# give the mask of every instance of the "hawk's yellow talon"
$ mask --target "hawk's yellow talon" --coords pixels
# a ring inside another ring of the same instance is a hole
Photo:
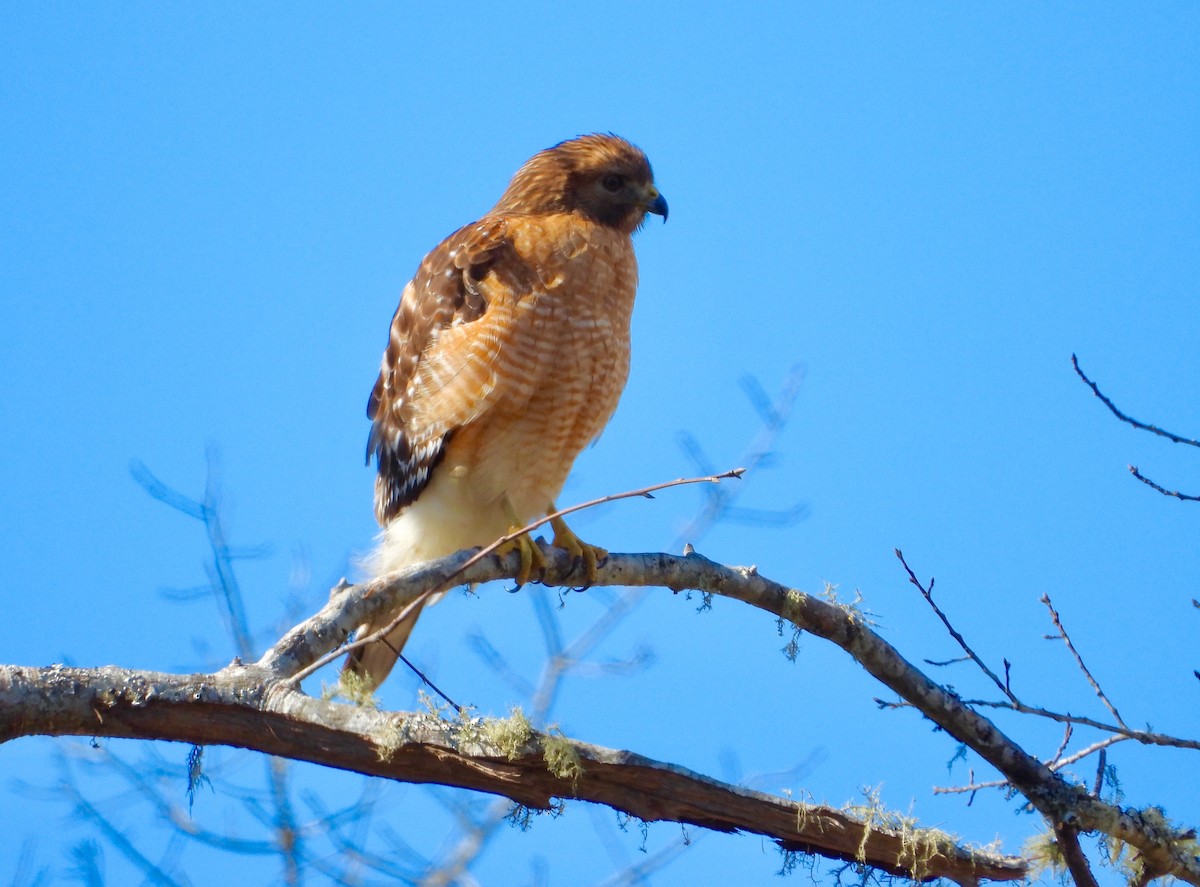
[[[518,589],[531,580],[535,566],[539,576],[544,575],[547,564],[546,559],[527,532],[502,545],[496,550],[496,554],[502,557],[515,550],[519,552],[521,566],[515,579]],[[509,532],[513,532],[522,528],[525,524],[520,521],[508,497],[504,496],[501,501],[502,506],[508,514],[509,519],[512,523]]]
[[[555,547],[561,548],[573,556],[575,565],[582,563],[585,570],[585,587],[593,585],[597,578],[598,564],[608,557],[608,550],[583,542],[568,526],[561,517],[551,518],[551,525],[554,531],[552,543]],[[549,509],[552,513],[558,509],[552,503]]]
[[[515,550],[520,554],[520,568],[515,580],[518,588],[526,584],[531,580],[535,566],[540,574],[544,572],[546,565],[545,558],[526,533],[505,543],[495,550],[496,555],[502,557],[506,556]]]
[[[505,556],[514,549],[521,553],[521,571],[516,576],[517,589],[533,580],[533,570],[538,570],[538,577],[546,574],[546,557],[530,537],[527,532],[505,545],[500,546],[498,553]],[[521,529],[519,526],[511,529]]]

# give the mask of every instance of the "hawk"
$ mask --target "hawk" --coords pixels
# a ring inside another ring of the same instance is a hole
[[[483,545],[550,512],[577,455],[601,433],[613,413],[629,372],[630,323],[638,272],[631,236],[651,213],[667,218],[668,205],[655,186],[651,167],[642,150],[615,135],[593,134],[569,140],[536,154],[518,170],[493,210],[442,240],[425,258],[403,291],[366,413],[372,421],[366,458],[376,460],[375,515],[383,530],[367,568],[376,576],[465,548]],[[419,615],[419,609],[381,640],[352,651],[344,666],[374,688],[389,674]],[[581,559],[590,582],[605,551],[581,542],[560,519],[554,520],[554,543]],[[542,557],[526,536],[510,544],[522,553],[521,583]],[[358,637],[385,627],[395,616],[391,613],[360,627]]]

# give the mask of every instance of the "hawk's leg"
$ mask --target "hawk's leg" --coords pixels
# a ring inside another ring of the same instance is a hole
[[[572,531],[561,517],[553,517],[550,522],[554,532],[552,544],[565,550],[573,556],[576,565],[582,562],[585,568],[585,587],[591,586],[596,581],[598,564],[608,557],[608,550],[584,542]],[[553,513],[559,509],[551,502],[548,512]]]
[[[503,556],[515,550],[519,552],[521,567],[515,580],[518,588],[528,583],[535,566],[539,575],[544,573],[547,564],[544,556],[527,533],[523,534],[501,545],[496,551],[496,555]],[[526,525],[519,517],[507,496],[502,497],[501,504],[511,525],[509,532],[517,531]]]

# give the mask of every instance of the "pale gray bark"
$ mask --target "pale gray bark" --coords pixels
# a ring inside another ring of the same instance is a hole
[[[296,677],[336,651],[356,625],[447,585],[513,577],[517,557],[472,559],[462,553],[369,583],[335,588],[325,608],[287,633],[256,665],[233,664],[212,675],[172,675],[108,667],[96,669],[0,667],[0,742],[26,735],[94,735],[230,745],[407,782],[443,784],[499,794],[536,810],[552,807],[556,798],[589,800],[649,821],[669,820],[721,831],[744,831],[769,836],[785,848],[862,862],[886,871],[922,878],[943,877],[966,884],[982,879],[1013,880],[1027,875],[1027,861],[960,847],[940,832],[867,824],[832,808],[804,804],[724,784],[668,763],[532,732],[515,748],[498,746],[482,722],[412,713],[392,713],[316,699],[299,691]],[[695,590],[742,601],[842,647],[869,673],[987,761],[1055,827],[1107,832],[1138,849],[1150,871],[1200,885],[1200,865],[1181,845],[1181,838],[1137,813],[1102,802],[1026,753],[991,722],[924,675],[870,628],[853,608],[796,591],[758,575],[754,568],[722,566],[692,552],[685,555],[614,554],[601,566],[597,584],[655,586],[674,591]],[[572,585],[570,557],[557,549],[542,547],[548,563],[547,584]],[[564,750],[580,764],[569,773],[547,764],[547,749]]]

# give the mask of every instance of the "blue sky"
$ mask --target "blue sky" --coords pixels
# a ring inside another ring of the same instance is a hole
[[[635,315],[633,371],[620,410],[598,445],[581,456],[562,503],[694,473],[677,436],[692,433],[717,468],[732,467],[759,426],[738,381],[748,374],[773,393],[795,365],[805,372],[794,415],[769,465],[747,481],[741,505],[767,509],[805,505],[806,519],[788,527],[722,524],[697,543],[702,552],[810,590],[861,591],[882,632],[914,662],[955,652],[891,555],[900,546],[983,656],[1008,660],[1028,701],[1099,716],[1102,711],[1061,646],[1041,640],[1050,628],[1038,598],[1047,592],[1127,721],[1195,738],[1200,508],[1161,497],[1127,476],[1128,462],[1167,486],[1200,493],[1198,453],[1119,425],[1072,374],[1071,352],[1117,403],[1140,418],[1195,437],[1200,353],[1200,9],[1194,5],[777,4],[757,8],[563,4],[553,13],[523,5],[11,5],[0,10],[0,289],[6,332],[0,355],[0,579],[10,600],[0,661],[194,670],[232,656],[211,602],[173,603],[160,590],[204,584],[201,530],[148,497],[129,476],[133,458],[185,493],[200,494],[208,445],[219,448],[228,526],[236,543],[270,545],[271,555],[240,566],[252,619],[268,633],[293,594],[314,605],[374,534],[363,412],[397,295],[426,249],[488,209],[528,155],[578,132],[615,130],[648,151],[672,218],[637,235],[642,281]],[[874,710],[875,688],[846,656],[806,638],[796,664],[785,661],[771,620],[720,600],[709,614],[665,593],[653,597],[597,655],[617,659],[651,646],[654,664],[634,676],[568,683],[555,717],[570,736],[666,758],[727,779],[801,769],[765,787],[842,803],[879,784],[884,802],[971,839],[1016,849],[1038,823],[998,797],[933,796],[929,788],[966,779],[949,742],[909,714]],[[409,650],[459,696],[494,714],[520,699],[470,652],[477,631],[532,669],[541,640],[528,599],[488,589],[474,600],[455,595],[425,616]],[[12,860],[31,834],[36,857],[66,878],[61,852],[87,833],[57,802],[28,799],[13,782],[55,783],[57,742],[26,740],[0,748],[0,859]],[[560,820],[501,837],[478,868],[483,883],[532,878],[529,858],[542,855],[550,884],[612,867],[578,804]],[[606,507],[575,522],[582,536],[616,551],[668,545],[701,501],[694,489]],[[1195,753],[1113,748],[1128,804],[1162,803],[1177,820],[1198,824]],[[756,837],[701,839],[663,875],[662,883],[771,879],[779,860]],[[388,788],[393,827],[433,854],[445,828],[419,789]],[[1061,735],[1045,725],[1002,721],[1034,754],[1052,755]],[[598,609],[577,597],[559,615],[568,634]],[[941,676],[967,694],[988,691],[962,666]],[[410,708],[416,686],[396,678],[384,702]],[[351,776],[309,774],[322,792],[346,792]],[[197,817],[223,809],[217,795],[202,799]],[[673,840],[674,826],[654,826],[650,841]]]

